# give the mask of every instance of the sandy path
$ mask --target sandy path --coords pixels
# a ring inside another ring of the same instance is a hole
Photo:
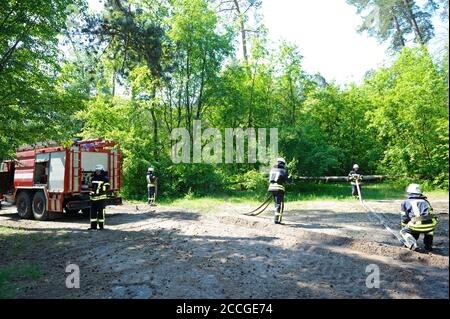
[[[51,241],[39,242],[28,248],[23,258],[39,263],[45,271],[44,279],[37,285],[31,286],[19,297],[86,298],[448,298],[448,215],[442,216],[436,238],[437,250],[433,255],[411,252],[401,247],[391,235],[383,230],[356,202],[330,202],[288,202],[284,219],[286,225],[273,225],[270,212],[258,217],[243,216],[237,213],[248,210],[249,206],[225,204],[206,212],[192,212],[171,207],[158,207],[151,213],[145,205],[126,205],[108,208],[107,230],[103,232],[87,232],[87,220],[80,217],[58,218],[50,222],[18,220],[13,206],[0,211],[0,225],[23,229],[31,233],[46,233],[51,235]],[[65,266],[70,263],[79,264],[81,275],[81,289],[67,289],[65,285]],[[366,266],[376,264],[380,270],[380,289],[366,288]],[[388,202],[369,202],[373,208],[384,212],[394,225],[397,215],[388,215],[398,203]],[[439,209],[448,210],[448,202],[442,202]]]

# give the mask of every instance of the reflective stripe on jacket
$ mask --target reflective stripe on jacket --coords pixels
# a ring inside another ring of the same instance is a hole
[[[268,189],[269,192],[278,191],[286,192],[285,191],[285,189],[283,185],[276,183],[270,183]]]
[[[108,192],[110,188],[110,185],[108,177],[104,175],[95,175],[92,180],[93,189],[93,193],[91,196],[91,200],[93,201],[97,201],[106,199],[108,196]]]
[[[407,228],[413,231],[423,233],[428,233],[434,231],[438,223],[438,218],[432,215],[432,209],[427,200],[424,196],[413,195],[403,202],[401,206],[401,222],[402,226]]]
[[[148,173],[146,177],[147,182],[147,186],[150,187],[155,187],[156,185],[155,186],[156,179],[155,175],[152,173]]]

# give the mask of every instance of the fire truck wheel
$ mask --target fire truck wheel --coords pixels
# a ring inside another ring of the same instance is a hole
[[[44,220],[48,220],[49,215],[47,210],[46,209],[46,198],[43,192],[39,191],[34,195],[32,205],[33,214],[36,220],[40,220],[40,221]]]
[[[18,195],[16,201],[16,205],[19,217],[23,219],[30,219],[33,215],[32,211],[31,198],[28,192],[26,191],[21,191]]]

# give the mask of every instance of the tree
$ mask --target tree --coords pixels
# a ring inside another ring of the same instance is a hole
[[[237,22],[239,26],[239,30],[241,37],[241,43],[244,60],[247,64],[249,60],[249,55],[248,42],[249,44],[248,33],[251,32],[255,32],[255,30],[251,30],[248,26],[249,14],[252,10],[254,12],[256,17],[257,10],[261,8],[262,1],[258,0],[215,0],[218,3],[217,8],[219,13],[225,13],[231,16],[231,20]]]
[[[44,0],[40,1],[2,1],[0,15],[0,132],[0,157],[11,155],[15,147],[24,143],[33,143],[37,141],[60,140],[69,137],[73,132],[72,115],[74,111],[80,108],[78,101],[80,94],[73,90],[65,90],[67,83],[65,78],[61,76],[61,65],[65,64],[58,47],[58,36],[62,34],[65,29],[65,22],[70,12],[69,7],[75,4],[82,6],[81,1],[69,0]]]
[[[371,120],[370,126],[376,130],[379,141],[385,145],[381,168],[404,177],[418,177],[433,181],[436,185],[445,186],[448,181],[448,121],[447,88],[445,80],[441,75],[426,49],[422,48],[404,49],[401,55],[392,67],[379,70],[366,82],[364,89],[375,108],[369,112]]]
[[[279,91],[280,99],[280,110],[287,110],[284,114],[284,123],[289,123],[294,126],[297,122],[298,110],[305,100],[310,91],[314,89],[315,85],[310,76],[302,69],[301,64],[303,58],[299,52],[297,46],[283,41],[278,51],[277,58],[278,70],[277,84],[276,86]]]
[[[429,0],[424,7],[418,6],[414,0],[347,0],[347,3],[356,7],[358,14],[363,14],[363,21],[361,25],[358,29],[359,32],[367,31],[369,35],[375,37],[381,42],[390,41],[390,48],[395,51],[400,51],[406,44],[407,39],[410,34],[414,34],[415,42],[422,44],[428,43],[434,35],[434,28],[431,21],[432,13],[437,9],[437,5],[434,0]]]
[[[167,97],[173,94],[177,97],[178,115],[184,114],[186,128],[191,131],[193,120],[201,119],[206,100],[205,91],[217,78],[223,60],[231,51],[231,34],[226,30],[221,34],[217,29],[218,20],[215,12],[208,8],[207,2],[203,0],[180,0],[175,2],[174,13],[169,22],[170,26],[169,37],[174,44],[174,49],[176,53],[176,65],[170,77],[169,92],[162,92],[163,96]]]

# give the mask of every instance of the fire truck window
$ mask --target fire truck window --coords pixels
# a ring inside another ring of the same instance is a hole
[[[48,180],[48,162],[40,162],[35,164],[35,178],[34,180],[35,184],[47,184]]]
[[[6,163],[4,162],[0,162],[0,173],[3,173],[8,172],[8,168]]]

